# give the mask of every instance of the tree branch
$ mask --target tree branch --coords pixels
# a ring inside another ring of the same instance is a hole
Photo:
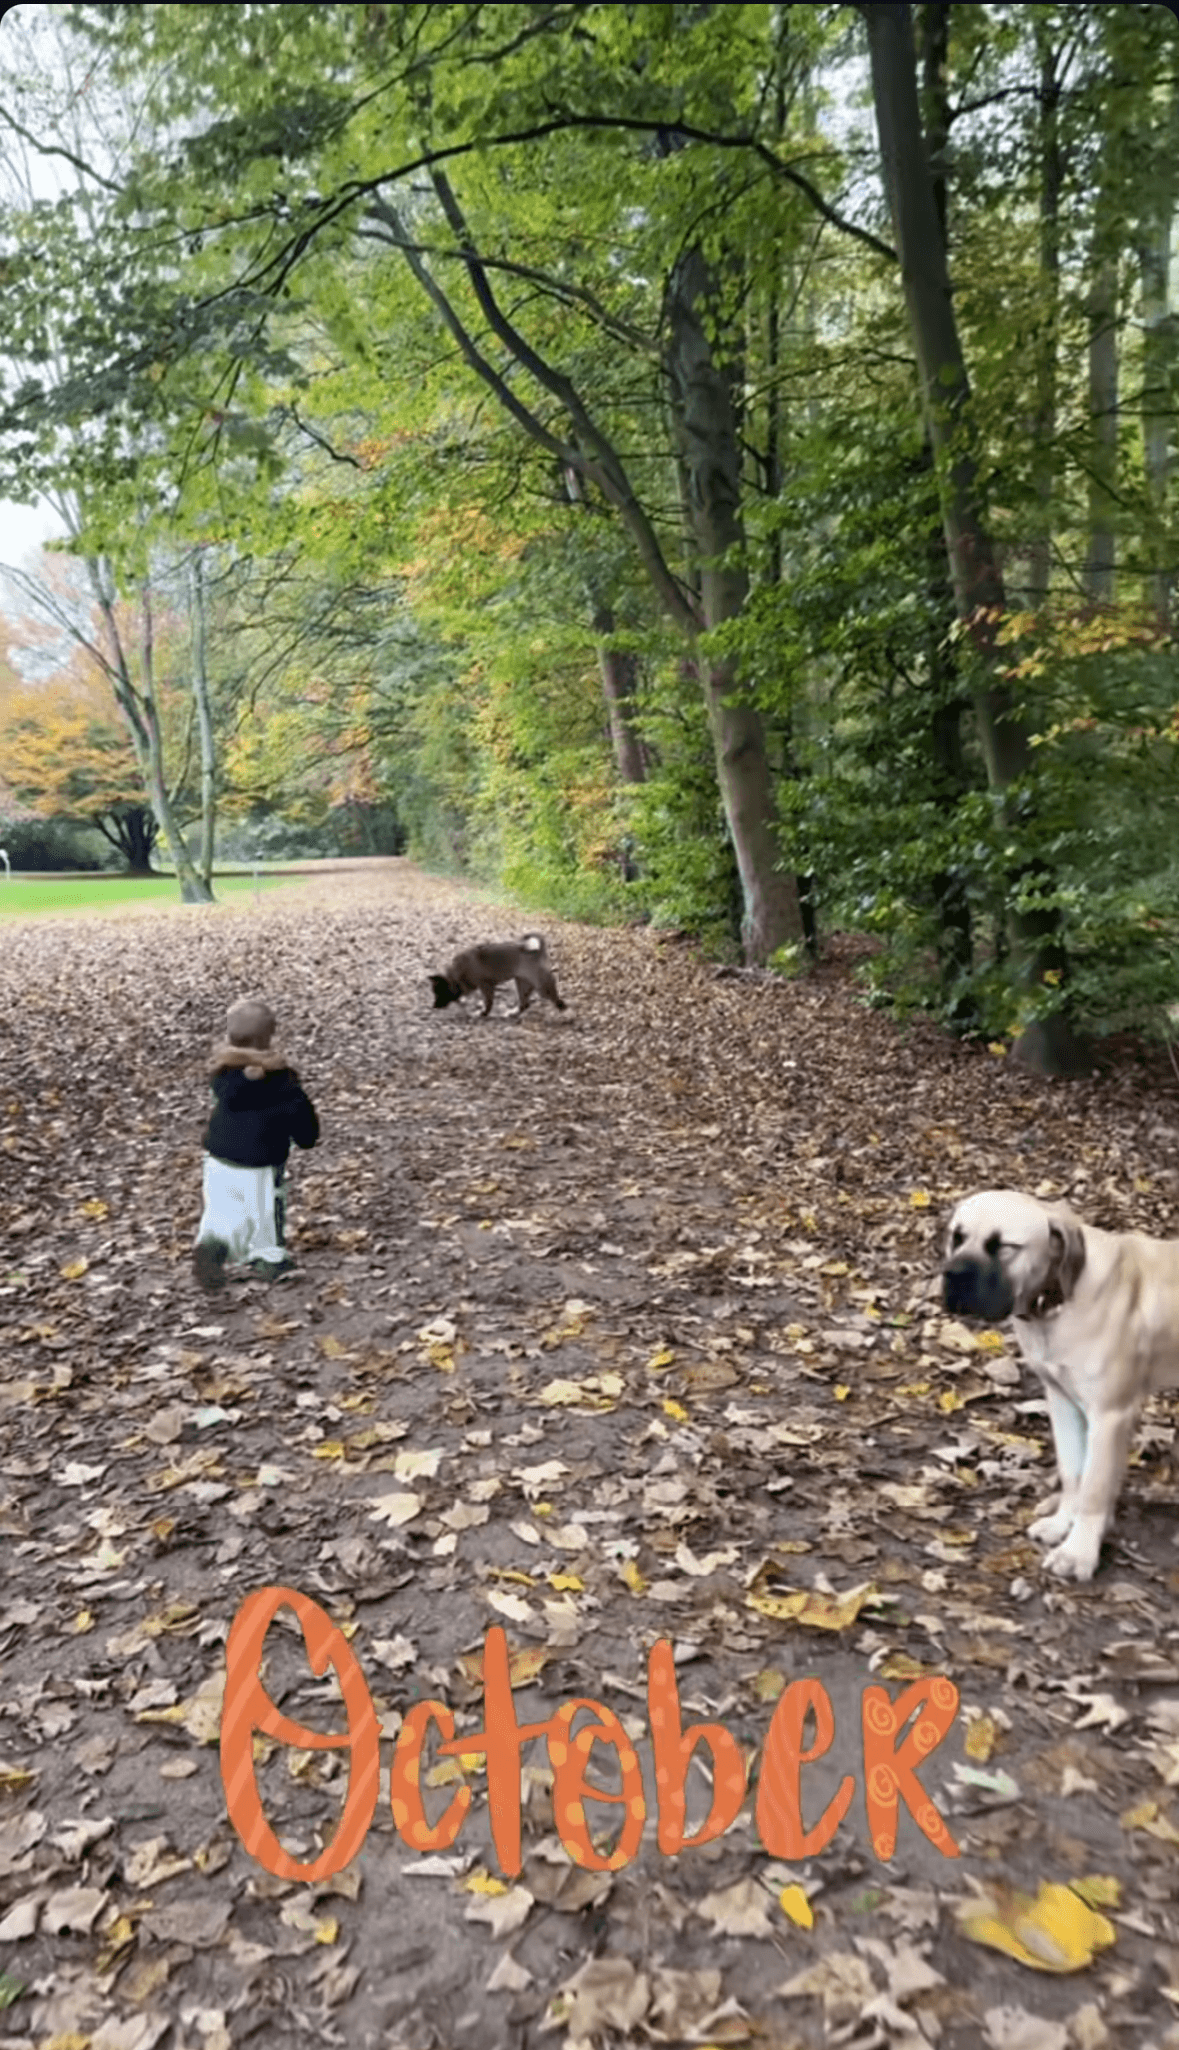
[[[668,567],[651,524],[637,500],[619,459],[589,418],[572,386],[543,362],[503,316],[480,269],[476,257],[463,252],[479,300],[491,324],[517,361],[554,395],[599,452],[599,459],[551,432],[480,351],[447,298],[405,234],[397,212],[386,200],[370,201],[370,212],[390,230],[390,239],[401,248],[414,275],[438,311],[466,361],[528,435],[557,460],[589,478],[620,511],[657,592],[680,629],[695,635],[702,625],[697,610]],[[461,230],[465,226],[451,195]]]
[[[119,183],[102,175],[83,158],[64,146],[42,142],[15,117],[8,108],[0,104],[0,120],[38,154],[44,157],[58,157],[64,159],[77,171],[116,197],[120,196],[123,188]]]

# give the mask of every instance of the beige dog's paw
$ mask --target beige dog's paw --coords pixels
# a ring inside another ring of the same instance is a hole
[[[1105,1521],[1098,1517],[1077,1518],[1067,1539],[1048,1554],[1044,1562],[1045,1570],[1059,1578],[1087,1582],[1093,1578],[1099,1561]]]
[[[1062,1541],[1067,1539],[1073,1527],[1073,1515],[1058,1509],[1054,1515],[1039,1517],[1028,1526],[1027,1535],[1041,1543],[1051,1546],[1062,1546]]]

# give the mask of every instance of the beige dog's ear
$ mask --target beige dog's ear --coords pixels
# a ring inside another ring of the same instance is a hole
[[[1060,1290],[1062,1300],[1068,1300],[1085,1265],[1086,1253],[1084,1233],[1079,1221],[1068,1210],[1061,1210],[1052,1217],[1049,1228],[1053,1255],[1053,1277]]]

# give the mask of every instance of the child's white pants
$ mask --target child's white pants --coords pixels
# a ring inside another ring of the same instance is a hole
[[[271,1166],[256,1168],[230,1164],[206,1153],[203,1170],[203,1210],[198,1231],[198,1240],[216,1238],[227,1244],[229,1264],[260,1258],[276,1264],[284,1258],[282,1172]]]

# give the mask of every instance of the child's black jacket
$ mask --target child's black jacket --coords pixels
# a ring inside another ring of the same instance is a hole
[[[287,1068],[267,1072],[260,1080],[249,1080],[242,1068],[219,1069],[210,1080],[217,1103],[202,1138],[205,1151],[228,1164],[245,1167],[281,1167],[287,1160],[292,1139],[303,1150],[315,1146],[319,1136],[319,1119],[294,1070]]]

